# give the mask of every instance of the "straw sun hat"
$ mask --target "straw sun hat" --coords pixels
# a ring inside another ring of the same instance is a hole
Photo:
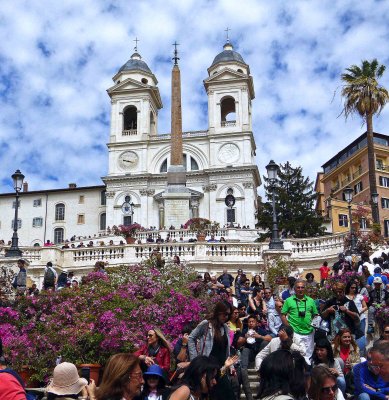
[[[64,362],[57,365],[54,370],[53,374],[53,378],[47,388],[47,393],[52,393],[58,395],[69,395],[78,394],[82,389],[82,388],[88,384],[87,380],[79,377],[77,369],[75,365],[67,362]]]

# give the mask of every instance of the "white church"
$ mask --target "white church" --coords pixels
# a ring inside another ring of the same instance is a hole
[[[74,235],[86,237],[104,233],[110,226],[137,222],[146,228],[152,227],[162,228],[166,225],[164,196],[170,159],[171,141],[170,134],[158,134],[158,113],[162,106],[157,79],[136,50],[129,60],[121,67],[113,78],[114,85],[107,90],[111,103],[111,121],[108,145],[109,159],[108,175],[102,178],[103,184],[98,186],[78,187],[74,183],[63,189],[29,191],[26,182],[20,196],[18,223],[19,244],[23,246],[42,245],[48,240],[58,244]],[[183,161],[186,172],[186,185],[190,193],[189,206],[189,217],[204,217],[223,225],[230,223],[255,228],[258,192],[261,180],[255,160],[256,146],[252,129],[252,101],[255,95],[250,69],[240,54],[233,50],[232,44],[227,40],[222,52],[217,55],[208,69],[208,77],[203,81],[208,99],[208,130],[183,132]],[[15,202],[15,193],[0,194],[0,239],[7,241],[12,237]],[[234,206],[226,206],[225,199],[228,193],[235,197]]]

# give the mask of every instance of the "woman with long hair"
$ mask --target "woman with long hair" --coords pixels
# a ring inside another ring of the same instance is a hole
[[[366,312],[368,309],[366,302],[366,296],[368,300],[368,293],[366,288],[362,288],[366,291],[365,294],[360,293],[360,281],[357,277],[347,283],[345,290],[345,294],[348,299],[354,301],[359,313],[359,320],[360,318],[359,326],[359,330],[360,334],[356,342],[360,350],[361,354],[365,355],[366,341],[365,333],[366,323]]]
[[[179,384],[172,389],[172,393],[169,398],[169,400],[197,400],[206,396],[208,397],[210,392],[215,385],[218,372],[218,365],[210,357],[199,355],[192,360],[189,366],[186,370]]]
[[[151,365],[143,375],[145,381],[141,395],[141,400],[167,400],[168,396],[170,392],[168,388],[166,388],[166,376],[163,370],[157,365]]]
[[[251,314],[259,315],[261,317],[266,316],[267,311],[267,307],[265,302],[263,298],[263,291],[264,290],[255,288],[252,295],[249,299],[249,310]]]
[[[258,274],[256,274],[252,279],[251,285],[250,286],[254,288],[263,288],[263,283],[260,275]]]
[[[169,373],[170,369],[171,354],[172,350],[169,343],[161,331],[161,330],[155,328],[149,330],[147,334],[147,338],[146,342],[139,350],[134,353],[134,355],[138,356],[141,361],[148,367],[154,364],[158,365],[167,373]]]
[[[309,400],[336,400],[339,391],[338,389],[336,376],[333,373],[328,367],[320,365],[314,368],[311,373],[311,381],[308,392],[308,396]]]
[[[343,360],[344,366],[343,371],[345,375],[352,371],[353,366],[361,362],[361,359],[358,346],[352,335],[350,330],[347,328],[342,328],[335,337],[333,343],[333,351],[334,357]]]
[[[237,307],[232,306],[232,308],[230,318],[227,324],[230,330],[230,343],[233,343],[234,336],[238,331],[238,333],[242,331],[243,327],[242,321],[239,317],[239,311]]]
[[[313,366],[324,365],[329,368],[332,374],[336,377],[336,381],[343,394],[345,393],[346,383],[342,369],[338,360],[334,358],[333,350],[331,345],[329,341],[325,338],[320,338],[316,343],[313,354],[311,360],[311,365]]]
[[[263,400],[276,400],[301,399],[305,398],[306,390],[305,377],[308,367],[303,356],[299,353],[281,349],[273,352],[264,358],[259,370],[260,380],[260,384],[256,398]]]
[[[120,353],[111,356],[104,370],[102,380],[96,392],[96,396],[97,400],[131,400],[138,397],[141,393],[142,385],[144,384],[143,375],[140,365],[139,358],[130,353]]]

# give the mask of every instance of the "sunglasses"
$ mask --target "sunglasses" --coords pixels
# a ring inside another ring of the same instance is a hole
[[[332,390],[332,392],[336,392],[338,390],[338,386],[335,384],[336,385],[321,388],[321,392],[327,394],[329,394]]]
[[[147,337],[154,337],[154,334],[147,334]]]
[[[384,333],[385,334],[389,334],[389,330],[385,330]]]

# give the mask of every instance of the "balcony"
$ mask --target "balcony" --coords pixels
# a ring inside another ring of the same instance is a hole
[[[236,121],[221,121],[221,127],[235,127],[236,125]]]
[[[130,130],[123,130],[122,132],[122,136],[132,136],[137,135],[137,129],[132,129]]]

